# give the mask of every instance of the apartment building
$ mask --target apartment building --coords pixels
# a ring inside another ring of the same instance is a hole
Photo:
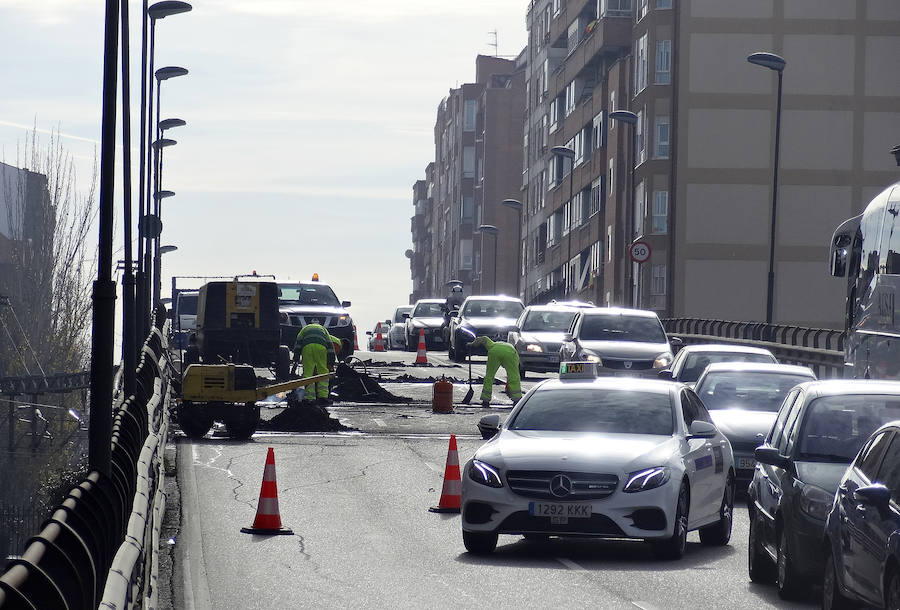
[[[434,131],[436,159],[426,167],[426,178],[414,184],[413,248],[410,254],[413,283],[412,299],[446,295],[449,280],[461,280],[466,294],[494,293],[516,294],[518,282],[518,217],[514,211],[502,205],[502,200],[519,198],[525,57],[524,53],[515,60],[480,55],[476,57],[476,81],[450,90],[438,107]],[[484,225],[497,230],[478,231]]]
[[[827,275],[828,242],[837,223],[861,210],[872,196],[897,176],[889,151],[900,133],[898,58],[900,54],[900,4],[893,0],[563,0],[534,0],[529,7],[526,21],[529,33],[524,146],[523,297],[530,303],[565,297],[654,309],[663,315],[752,320],[764,320],[766,312],[777,96],[777,73],[746,61],[752,52],[769,51],[785,58],[774,265],[774,322],[842,327],[843,285]],[[632,262],[629,250],[636,240],[648,246],[649,257],[640,264]],[[574,162],[552,150],[559,145],[574,151]],[[634,114],[611,120],[610,113],[623,110]]]

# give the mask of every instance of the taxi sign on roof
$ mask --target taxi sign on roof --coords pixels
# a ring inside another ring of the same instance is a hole
[[[560,362],[559,375],[560,380],[569,379],[593,379],[597,377],[597,372],[596,363],[588,361],[569,361],[569,362]]]

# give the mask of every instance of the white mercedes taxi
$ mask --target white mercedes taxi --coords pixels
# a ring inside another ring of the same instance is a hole
[[[520,535],[530,540],[559,536],[640,539],[651,543],[657,556],[676,559],[684,555],[687,531],[699,529],[702,544],[723,545],[730,541],[734,494],[734,465],[731,444],[717,429],[706,409],[693,390],[677,382],[635,378],[594,378],[593,363],[561,363],[559,379],[548,380],[534,387],[518,404],[501,427],[498,415],[484,416],[478,426],[487,441],[465,465],[462,475],[462,535],[467,551],[482,555],[494,551],[500,534]]]

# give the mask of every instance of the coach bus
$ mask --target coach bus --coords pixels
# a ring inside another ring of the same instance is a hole
[[[835,230],[831,243],[830,268],[831,276],[846,278],[847,290],[845,317],[845,378],[900,379],[900,249],[900,181],[885,189],[870,202],[861,215],[846,220]]]

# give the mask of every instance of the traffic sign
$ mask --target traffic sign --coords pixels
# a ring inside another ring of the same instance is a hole
[[[651,249],[648,243],[641,241],[632,242],[630,249],[630,258],[636,263],[640,264],[649,260],[651,253]]]

